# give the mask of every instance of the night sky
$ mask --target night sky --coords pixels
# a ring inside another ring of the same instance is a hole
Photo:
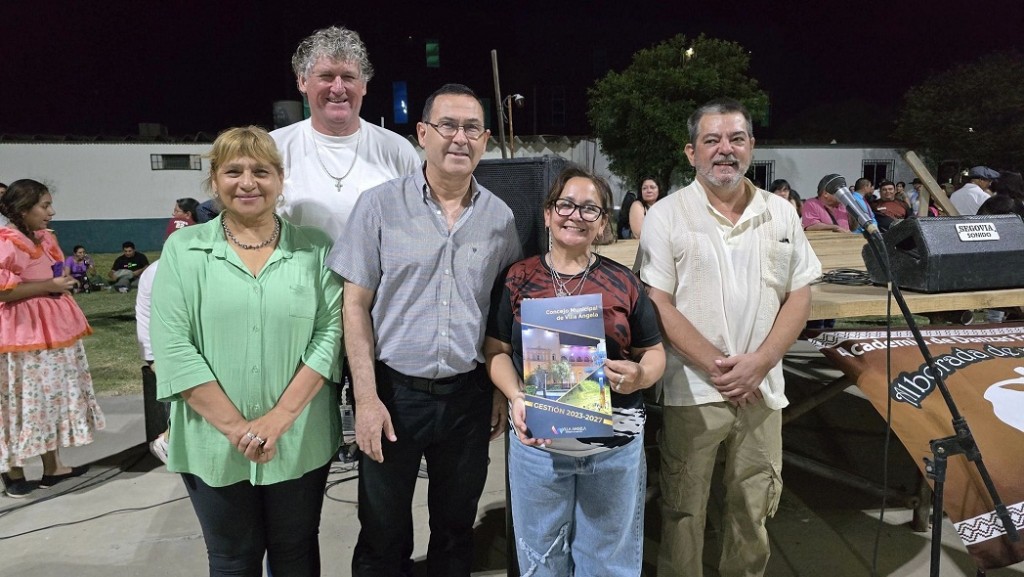
[[[729,3],[666,1],[586,1],[366,2],[232,1],[107,2],[3,0],[0,4],[0,134],[128,135],[137,133],[139,122],[162,123],[173,136],[216,132],[228,126],[252,123],[271,126],[273,100],[299,99],[289,61],[297,42],[315,29],[337,23],[360,32],[376,70],[361,115],[405,134],[413,133],[413,124],[395,126],[392,120],[391,82],[408,81],[412,116],[415,121],[425,96],[446,81],[470,84],[482,97],[494,97],[489,51],[497,49],[503,93],[523,93],[528,103],[516,116],[516,133],[587,134],[585,90],[609,70],[623,70],[635,51],[680,33],[709,36],[739,42],[751,53],[751,73],[770,96],[772,124],[767,133],[817,106],[853,99],[866,101],[883,113],[897,110],[905,90],[933,73],[994,51],[1024,46],[1024,2],[1018,0],[906,2],[901,0]],[[440,69],[426,69],[424,42],[429,39],[440,41]],[[562,125],[551,120],[551,96],[564,89],[566,114]],[[979,98],[984,98],[984,79],[978,78]]]

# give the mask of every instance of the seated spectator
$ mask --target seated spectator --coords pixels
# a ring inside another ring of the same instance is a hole
[[[771,184],[768,191],[786,200],[792,205],[799,215],[801,214],[800,201],[799,195],[792,190],[789,183],[784,179],[776,179]]]
[[[64,261],[64,267],[69,273],[71,277],[78,281],[79,285],[72,290],[76,293],[81,292],[88,293],[97,288],[99,284],[94,264],[92,258],[87,253],[85,249],[82,245],[76,245],[73,250],[73,254]]]
[[[878,225],[874,212],[871,207],[871,203],[873,199],[874,187],[870,179],[862,177],[855,181],[853,193],[855,200],[863,211],[870,217],[871,221]],[[854,219],[850,221],[851,226],[858,225],[851,231],[857,234],[862,234],[865,230]]]
[[[915,177],[911,182],[911,186],[906,191],[908,203],[909,203],[915,215],[919,213],[921,192],[923,187],[923,183],[920,178]]]
[[[991,195],[989,191],[994,181],[1000,177],[1000,173],[990,168],[983,166],[974,166],[968,173],[968,182],[951,194],[950,201],[961,215],[976,215],[979,208]]]
[[[123,254],[116,258],[108,275],[109,280],[113,283],[112,288],[115,288],[118,292],[125,293],[129,292],[130,287],[138,284],[138,278],[149,264],[149,261],[145,254],[136,251],[135,243],[127,241],[122,244]]]
[[[1004,194],[996,194],[988,199],[982,204],[977,213],[979,215],[996,215],[1015,214],[1024,220],[1024,202],[1020,199]]]
[[[638,202],[634,202],[630,208],[629,215],[630,230],[632,238],[639,239],[641,235],[642,226],[645,215],[651,206],[666,195],[658,183],[653,176],[646,176],[641,181],[640,194],[638,198]]]
[[[165,231],[165,238],[173,232],[177,230],[197,223],[197,216],[199,203],[195,198],[186,198],[177,199],[172,210],[172,217]]]
[[[789,194],[788,200],[797,212],[798,216],[802,216],[802,201],[801,197],[796,189],[791,188]]]
[[[906,218],[913,216],[910,206],[896,198],[896,188],[894,183],[890,181],[884,181],[879,184],[879,200],[875,202],[873,208],[878,225],[880,230],[885,231],[895,223]]]
[[[825,185],[837,175],[829,174],[822,178],[818,186],[817,196],[802,203],[802,225],[805,230],[828,230],[836,232],[850,232],[849,218],[846,209],[833,194],[825,190]]]

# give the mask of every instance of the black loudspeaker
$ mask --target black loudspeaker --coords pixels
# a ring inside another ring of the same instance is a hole
[[[503,200],[513,211],[524,257],[534,256],[546,252],[548,243],[543,218],[543,203],[554,180],[567,164],[567,161],[559,157],[549,155],[541,157],[506,159],[490,159],[480,161],[474,173],[479,183]]]
[[[891,265],[900,288],[929,293],[1024,287],[1024,221],[1015,215],[971,216],[914,218],[904,220],[891,227],[883,236]],[[872,282],[886,285],[887,276],[868,245],[864,245],[862,254]]]

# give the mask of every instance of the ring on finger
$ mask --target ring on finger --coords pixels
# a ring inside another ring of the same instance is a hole
[[[254,434],[250,431],[246,433],[245,436],[247,439],[252,440],[258,438],[257,435]]]
[[[266,442],[266,440],[257,435],[253,435],[253,440],[257,441],[260,447],[262,447]]]

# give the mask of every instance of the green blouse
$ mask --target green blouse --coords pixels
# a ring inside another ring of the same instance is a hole
[[[328,462],[341,444],[341,427],[336,388],[325,384],[277,444],[277,456],[267,464],[258,465],[246,459],[218,430],[187,405],[180,392],[215,380],[246,419],[252,420],[271,410],[302,363],[335,383],[340,371],[342,285],[338,276],[322,265],[333,243],[317,228],[295,226],[282,219],[280,241],[258,276],[254,278],[224,238],[219,217],[205,224],[184,228],[169,237],[163,249],[152,295],[151,336],[158,382],[158,397],[171,403],[168,470],[195,474],[210,486],[225,486],[246,480],[258,486],[294,479]]]

